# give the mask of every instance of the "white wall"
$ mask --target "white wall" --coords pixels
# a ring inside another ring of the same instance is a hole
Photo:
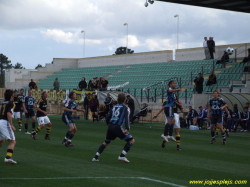
[[[181,49],[176,50],[176,56],[175,60],[178,61],[188,61],[197,60],[201,60],[205,59],[204,48],[202,47],[197,48]],[[240,47],[239,49],[237,50],[237,54],[239,54],[236,58],[248,56],[247,55],[247,53],[243,52],[248,48],[250,48],[250,43],[244,43],[240,44],[233,44],[217,46],[215,48],[216,53],[215,54],[215,58],[221,58],[224,52],[225,49],[229,47],[236,49],[237,48]],[[234,58],[235,56],[235,52],[234,54],[230,56],[230,58]],[[242,46],[243,44],[244,46]]]

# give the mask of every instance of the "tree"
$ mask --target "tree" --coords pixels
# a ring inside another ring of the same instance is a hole
[[[126,48],[128,47],[120,47],[116,49],[115,54],[115,55],[128,54],[133,54],[134,52],[135,51],[128,48],[128,49]],[[128,51],[126,54],[126,50],[129,50]]]
[[[37,69],[40,67],[43,67],[41,66],[43,65],[39,64],[34,68]]]
[[[22,65],[22,64],[18,62],[12,67],[15,69],[25,69]]]
[[[0,54],[0,87],[4,87],[5,77],[5,72],[3,72],[7,69],[12,69],[13,67],[10,60],[8,60],[8,56],[7,58],[4,54]]]

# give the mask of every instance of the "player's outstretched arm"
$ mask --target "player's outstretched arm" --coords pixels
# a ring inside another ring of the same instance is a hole
[[[162,107],[158,113],[152,118],[155,119],[156,119],[160,113],[164,110],[165,106],[162,106]]]
[[[173,93],[171,92],[181,91],[181,89],[169,89],[168,92]]]
[[[72,112],[76,112],[76,110],[72,110],[65,107],[63,107],[64,112],[65,111]]]

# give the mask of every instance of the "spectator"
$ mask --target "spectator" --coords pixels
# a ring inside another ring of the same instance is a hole
[[[91,94],[89,93],[85,96],[84,100],[84,104],[85,114],[85,119],[88,120],[89,106],[89,102],[91,99]]]
[[[129,96],[131,95],[127,95],[127,99],[126,103],[130,109],[130,114],[129,119],[130,117],[130,121],[131,123],[133,119],[135,106],[134,105],[134,100]]]
[[[227,52],[225,50],[224,53],[222,57],[221,56],[221,60],[217,60],[216,64],[226,64],[224,63],[229,62],[229,56]]]
[[[207,37],[204,37],[204,41],[203,44],[205,55],[205,59],[203,60],[207,60],[211,58],[210,55],[209,50],[207,44]]]
[[[100,104],[99,109],[99,118],[100,120],[104,120],[106,117],[106,109],[104,104]]]
[[[194,82],[196,86],[196,90],[198,94],[202,94],[203,90],[203,85],[204,79],[201,73],[199,73],[199,77],[196,77],[194,81]]]
[[[84,76],[83,78],[82,76],[82,79],[79,83],[78,88],[79,86],[80,90],[86,89],[87,87],[87,83]]]
[[[209,40],[207,42],[208,49],[210,54],[210,59],[214,59],[215,45],[215,43],[212,37],[209,37]]]
[[[249,113],[250,111],[250,103],[248,101],[246,104],[246,108],[247,106]]]
[[[107,89],[109,85],[109,83],[106,79],[106,77],[103,77],[101,83],[101,87],[100,91],[107,91]]]
[[[241,63],[245,64],[245,63],[250,61],[250,48],[248,48],[248,56],[243,59]]]
[[[88,89],[90,90],[94,90],[94,79],[91,79],[88,84]]]
[[[140,116],[146,116],[148,112],[148,107],[147,109],[148,105],[145,103],[144,102],[143,106],[139,112],[139,113],[136,114],[133,118],[131,122],[132,124],[133,122],[136,118],[140,118]]]
[[[241,132],[244,132],[242,131],[247,132],[249,130],[250,124],[250,112],[248,111],[248,107],[244,107],[244,112],[242,114],[241,125],[242,129]]]
[[[199,129],[202,129],[203,125],[203,123],[205,116],[205,111],[202,107],[201,105],[199,108],[198,118],[197,122],[198,122]]]
[[[33,80],[32,78],[31,81],[29,84],[29,88],[31,89],[35,89],[36,84]]]
[[[93,119],[93,123],[96,118],[97,122],[98,120],[99,122],[98,115],[97,111],[99,107],[99,102],[95,94],[93,94],[93,98],[90,100],[89,104]]]
[[[54,90],[59,91],[60,83],[58,80],[58,78],[56,78],[53,84],[54,88]]]
[[[228,133],[232,131],[231,130],[233,127],[234,121],[233,117],[234,119],[234,115],[232,111],[232,110],[227,107],[228,111],[229,111],[230,115],[232,118],[229,118],[227,112],[224,116],[224,120],[226,117],[227,121],[226,119],[227,123],[226,121],[226,127],[227,135],[228,137]]]
[[[187,125],[187,128],[189,128],[190,124],[192,125],[196,125],[197,121],[197,118],[198,114],[196,110],[192,109],[192,106],[189,106],[189,109],[188,116],[185,118],[187,122],[186,121]]]
[[[99,87],[98,86],[98,77],[93,78],[94,81],[93,82],[93,87],[96,91]]]
[[[241,114],[242,114],[240,110],[238,108],[237,104],[235,104],[234,107],[233,113],[234,117],[233,126],[234,132],[236,132],[239,124],[241,124]]]
[[[108,93],[106,98],[104,102],[106,110],[106,115],[112,107],[113,106],[113,102],[112,98],[111,98],[109,93]]]
[[[216,84],[217,82],[216,76],[213,71],[211,71],[207,82],[206,86],[209,86],[213,84]]]

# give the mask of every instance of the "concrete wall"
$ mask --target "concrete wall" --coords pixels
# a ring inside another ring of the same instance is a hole
[[[176,61],[188,61],[197,60],[201,60],[205,59],[204,48],[202,47],[197,48],[181,49],[176,50]],[[238,48],[237,51],[236,53],[239,54],[238,57],[243,57],[247,56],[247,53],[246,49],[249,48],[250,48],[250,43],[243,43],[241,44],[232,44],[216,46],[215,51],[215,58],[221,58],[223,54],[225,49],[229,47],[234,48],[234,49]],[[235,56],[235,52],[234,54],[230,56],[230,58],[234,58]],[[237,47],[241,47],[239,48]],[[245,50],[246,52],[244,52]]]
[[[151,63],[164,62],[168,62],[173,60],[173,51],[171,50],[166,50],[164,51],[157,51],[153,52],[139,53],[124,55],[114,55],[110,56],[94,57],[88,58],[78,59],[78,68],[87,67],[109,66],[122,65],[141,64]]]

